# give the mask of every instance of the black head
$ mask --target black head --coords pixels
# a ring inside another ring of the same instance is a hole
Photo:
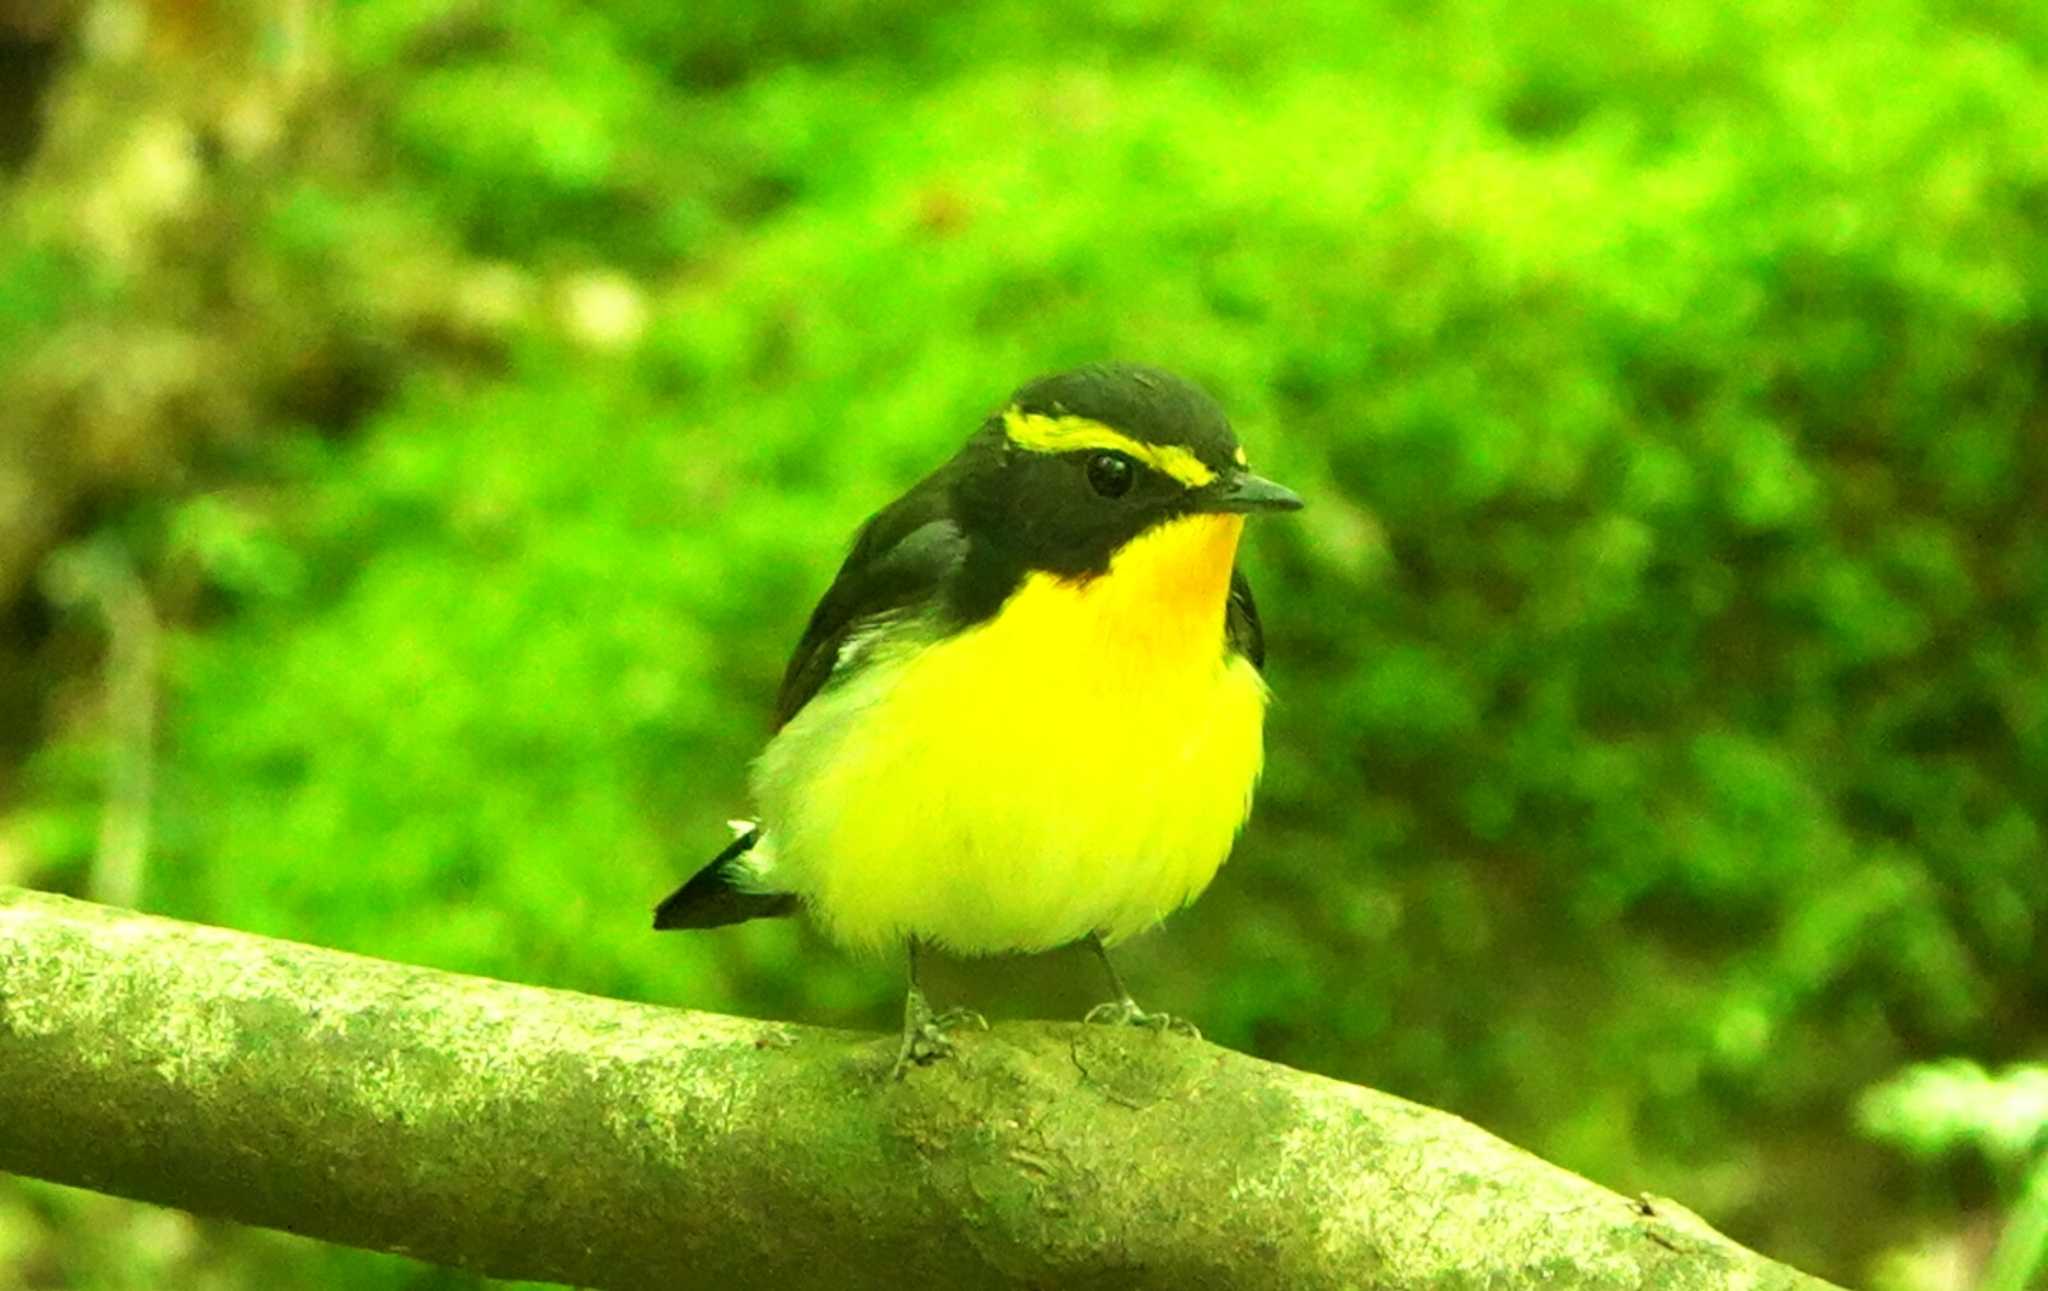
[[[1193,514],[1295,509],[1301,500],[1289,491],[1250,473],[1226,415],[1211,397],[1187,381],[1153,367],[1100,363],[1041,378],[1024,385],[984,425],[956,461],[955,507],[964,530],[986,551],[1017,567],[1084,579],[1106,572],[1115,553],[1134,538],[1159,525]]]
[[[1182,448],[1218,475],[1242,465],[1238,441],[1222,408],[1207,393],[1191,383],[1161,369],[1133,364],[1095,364],[1039,378],[1025,385],[1013,395],[1009,406],[1028,416],[1081,419],[1108,427],[1145,445]]]

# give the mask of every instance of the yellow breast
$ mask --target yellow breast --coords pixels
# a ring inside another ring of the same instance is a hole
[[[1043,949],[1099,932],[1112,941],[1142,929],[1199,895],[1227,855],[1260,771],[1265,690],[1252,664],[1224,649],[1225,603],[1242,520],[1234,516],[1200,516],[1163,525],[1124,548],[1105,575],[1081,583],[1032,574],[993,619],[947,639],[880,642],[858,676],[821,694],[780,733],[756,766],[754,784],[772,853],[774,887],[798,892],[829,934],[850,945],[882,949],[915,934],[968,954]]]

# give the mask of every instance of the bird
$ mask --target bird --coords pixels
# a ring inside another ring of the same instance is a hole
[[[755,819],[733,822],[733,840],[655,908],[656,930],[703,929],[802,913],[832,942],[853,952],[906,953],[908,984],[895,1076],[953,1052],[952,1030],[987,1023],[967,1008],[935,1013],[920,986],[919,953],[930,947],[966,957],[1033,953],[1084,942],[1099,956],[1114,996],[1085,1019],[1195,1034],[1188,1022],[1138,1006],[1107,950],[1195,900],[1213,880],[1248,817],[1264,757],[1264,632],[1238,553],[1246,516],[1301,508],[1299,495],[1253,472],[1222,407],[1197,385],[1151,365],[1100,362],[1029,380],[985,418],[954,455],[865,522],[798,641],[781,681],[770,739],[750,770]]]

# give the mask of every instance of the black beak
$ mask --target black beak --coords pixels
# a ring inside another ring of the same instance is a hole
[[[1195,491],[1191,498],[1196,509],[1204,512],[1238,513],[1299,510],[1304,504],[1302,498],[1290,490],[1265,478],[1245,472],[1237,472]]]

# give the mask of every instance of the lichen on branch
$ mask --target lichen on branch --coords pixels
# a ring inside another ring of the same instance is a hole
[[[1002,1286],[1499,1288],[1816,1289],[1824,1285],[1733,1244],[1672,1204],[1631,1201],[1534,1158],[1445,1113],[1182,1038],[1071,1024],[1018,1024],[960,1038],[957,1058],[887,1081],[894,1039],[704,1014],[491,981],[0,888],[0,1169],[492,1274],[604,1288]]]

